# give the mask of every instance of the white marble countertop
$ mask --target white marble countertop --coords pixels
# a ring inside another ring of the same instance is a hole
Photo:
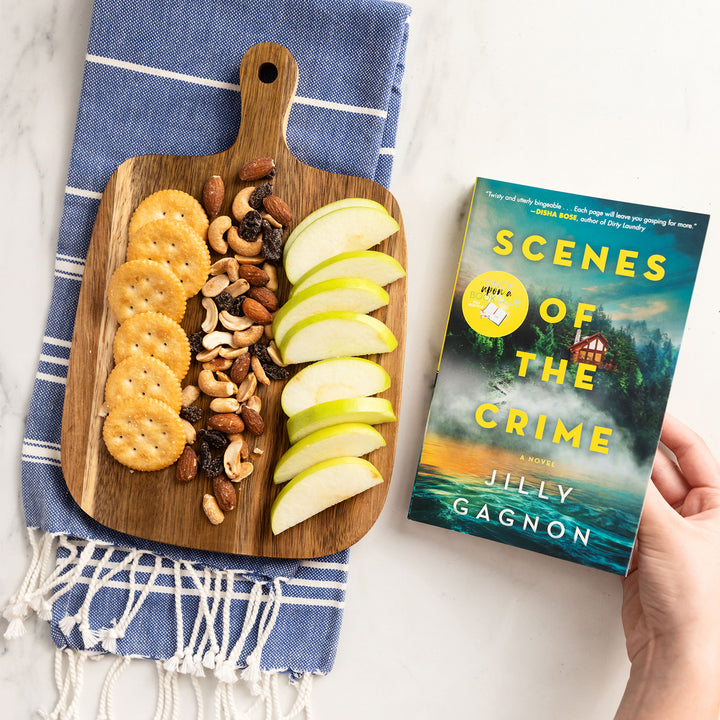
[[[720,9],[712,0],[685,4],[661,0],[598,4],[561,0],[548,3],[414,0],[403,107],[392,189],[403,209],[410,252],[407,358],[397,460],[387,504],[376,526],[354,549],[340,644],[334,671],[314,685],[315,716],[320,719],[479,717],[497,720],[577,718],[603,720],[612,717],[628,670],[620,621],[621,581],[615,576],[406,520],[406,514],[473,180],[476,175],[584,194],[715,214],[720,200],[720,51],[716,38]],[[42,5],[3,0],[0,200],[3,222],[0,304],[5,329],[0,362],[0,441],[2,468],[0,600],[6,601],[23,576],[29,555],[23,524],[19,486],[21,441],[49,300],[55,250],[91,10],[91,0],[53,0]],[[716,372],[720,343],[716,270],[720,265],[720,229],[712,220],[669,408],[700,431],[720,454],[720,386]],[[53,650],[45,622],[32,621],[23,640],[0,640],[0,692],[6,717],[23,718],[54,703]],[[157,691],[153,666],[138,662],[121,679],[115,698],[117,717],[151,717]],[[104,661],[89,666],[81,717],[95,717],[97,690],[107,666]],[[194,717],[189,688],[188,699],[181,717]]]

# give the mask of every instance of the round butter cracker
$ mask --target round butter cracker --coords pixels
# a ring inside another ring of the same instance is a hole
[[[108,285],[108,301],[115,318],[121,323],[136,314],[151,311],[161,312],[176,321],[181,321],[185,311],[185,295],[182,284],[177,277],[165,264],[148,259],[134,259],[119,266],[112,275]]]
[[[210,271],[210,255],[206,244],[202,237],[186,222],[165,218],[146,223],[130,236],[127,251],[127,260],[133,260],[146,258],[163,264],[176,275],[182,286],[185,298],[193,297],[204,286]]]
[[[110,410],[124,401],[145,397],[159,400],[167,404],[175,413],[179,413],[182,405],[182,391],[180,381],[168,365],[152,356],[137,352],[127,357],[114,367],[106,383],[105,390],[105,403]]]
[[[113,356],[116,364],[136,353],[148,354],[160,360],[169,366],[178,379],[182,379],[189,369],[191,356],[189,341],[185,332],[179,324],[160,312],[146,312],[131,317],[122,323],[116,333],[113,345]]]
[[[129,226],[129,236],[131,241],[135,232],[146,223],[163,218],[186,222],[205,240],[209,223],[206,213],[201,204],[192,196],[182,191],[173,189],[167,189],[156,192],[142,200],[132,215]]]
[[[161,401],[149,398],[138,398],[117,404],[109,413],[105,420],[103,428],[103,438],[110,454],[119,462],[129,468],[142,471],[155,471],[168,467],[180,457],[185,445],[185,436],[181,419],[170,407]]]

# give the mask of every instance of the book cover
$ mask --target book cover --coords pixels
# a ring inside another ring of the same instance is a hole
[[[709,217],[701,214],[583,196],[480,178],[476,182],[409,513],[409,518],[624,575],[628,567],[673,376]]]

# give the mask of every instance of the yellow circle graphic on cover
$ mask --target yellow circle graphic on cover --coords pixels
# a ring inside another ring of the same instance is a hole
[[[488,271],[475,277],[466,288],[462,300],[462,310],[466,321],[473,330],[486,337],[500,337],[508,335],[520,327],[527,315],[529,304],[527,292],[523,284],[515,275],[502,271]]]

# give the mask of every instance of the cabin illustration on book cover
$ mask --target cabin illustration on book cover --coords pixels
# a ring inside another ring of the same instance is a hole
[[[708,215],[589,197],[478,178],[475,187],[409,513],[411,519],[498,541],[620,574],[627,570],[672,380],[709,219]]]

